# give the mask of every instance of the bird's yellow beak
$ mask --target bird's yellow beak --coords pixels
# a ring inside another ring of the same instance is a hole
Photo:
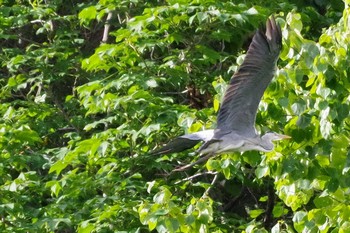
[[[291,139],[291,136],[280,134],[280,138],[283,139]]]

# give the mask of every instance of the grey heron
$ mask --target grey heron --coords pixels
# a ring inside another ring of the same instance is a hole
[[[225,93],[222,104],[217,117],[217,127],[213,130],[206,130],[181,136],[171,141],[163,147],[157,150],[151,152],[151,154],[164,154],[182,151],[194,147],[199,141],[204,141],[203,145],[196,151],[203,157],[194,163],[188,165],[175,170],[183,170],[211,157],[212,156],[228,152],[255,150],[266,152],[272,151],[274,147],[273,141],[289,138],[289,136],[273,132],[269,132],[263,135],[259,135],[255,128],[256,115],[259,103],[265,90],[272,79],[276,69],[276,65],[282,46],[282,38],[281,29],[272,16],[266,21],[266,30],[262,29],[257,30],[253,38],[243,62],[231,79],[228,87]]]

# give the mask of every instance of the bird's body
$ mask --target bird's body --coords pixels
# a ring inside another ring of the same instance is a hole
[[[256,150],[264,152],[268,152],[273,150],[274,146],[271,141],[275,139],[276,140],[284,136],[287,138],[289,136],[272,133],[268,133],[262,136],[258,135],[258,134],[253,137],[245,137],[234,132],[232,132],[225,135],[219,140],[210,140],[210,144],[206,143],[201,147],[199,148],[198,152],[203,155],[211,153],[215,151],[215,154],[219,154],[238,151],[241,152],[252,150]]]
[[[260,29],[255,34],[242,64],[233,76],[227,89],[217,118],[217,126],[215,130],[207,130],[181,136],[175,139],[162,148],[152,152],[155,154],[163,154],[181,151],[192,147],[200,141],[204,141],[204,144],[197,151],[202,155],[206,155],[204,158],[219,154],[236,151],[256,150],[266,152],[273,150],[274,146],[273,141],[290,137],[272,132],[262,136],[257,133],[255,127],[255,120],[258,106],[264,92],[274,75],[276,69],[276,65],[282,45],[282,36],[280,27],[276,23],[273,17],[266,21],[266,32]],[[188,165],[183,168],[190,167]]]

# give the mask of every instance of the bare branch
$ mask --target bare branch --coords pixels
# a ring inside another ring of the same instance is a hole
[[[192,180],[197,177],[205,175],[216,175],[219,173],[217,172],[208,171],[206,172],[198,173],[188,177],[176,182],[175,184],[178,184],[182,182]]]
[[[212,153],[209,154],[205,156],[190,164],[188,164],[184,166],[177,168],[174,169],[173,172],[178,171],[183,171],[194,166],[195,165],[199,163],[207,161],[210,157],[214,156],[214,154],[210,154]]]
[[[110,26],[110,20],[111,20],[113,16],[113,12],[111,11],[109,11],[107,16],[105,25],[104,26],[104,30],[103,34],[102,43],[106,43],[108,41],[108,37]]]
[[[218,173],[217,175],[216,173],[212,181],[210,186],[208,188],[204,193],[202,196],[202,198],[207,197],[214,184],[216,183],[218,177]]]

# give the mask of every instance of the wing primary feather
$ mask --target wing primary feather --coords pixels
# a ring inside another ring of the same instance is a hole
[[[186,138],[181,137],[177,137],[179,138],[176,138],[171,141],[163,147],[161,148],[150,152],[151,155],[160,155],[172,153],[180,152],[193,147],[201,141],[202,140],[194,140]]]
[[[171,153],[180,152],[193,147],[201,141],[205,142],[210,140],[213,136],[214,132],[214,130],[203,130],[205,131],[200,131],[195,133],[183,135],[176,138],[171,141],[164,146],[159,149],[150,152],[151,155],[159,155]]]
[[[262,96],[265,90],[273,77],[276,67],[276,62],[279,56],[282,44],[282,36],[280,26],[276,23],[275,19],[272,17],[267,20],[265,29],[261,29],[257,30],[249,47],[245,58],[243,62],[231,79],[229,86],[226,91],[217,119],[217,124],[218,134],[226,133],[224,131],[235,131],[241,135],[250,136],[255,135],[255,119],[258,106]],[[213,139],[217,138],[218,135],[214,135]]]

